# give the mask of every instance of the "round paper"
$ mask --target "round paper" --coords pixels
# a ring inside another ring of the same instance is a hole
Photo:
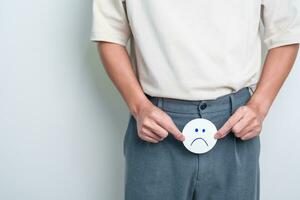
[[[215,145],[217,141],[218,140],[214,138],[214,136],[217,131],[217,129],[214,124],[210,121],[206,119],[201,118],[197,118],[188,122],[183,129],[182,133],[185,137],[185,139],[183,142],[184,146],[190,151],[194,153],[199,154],[205,153],[211,150]]]

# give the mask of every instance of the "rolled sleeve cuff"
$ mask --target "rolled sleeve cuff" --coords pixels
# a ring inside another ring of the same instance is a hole
[[[276,36],[265,39],[264,41],[268,50],[272,48],[278,47],[286,45],[295,44],[300,43],[300,29],[299,31],[291,33],[285,33],[276,35]]]
[[[95,42],[99,41],[103,41],[110,42],[122,45],[122,46],[126,46],[127,43],[129,39],[129,37],[127,36],[121,35],[123,34],[109,33],[104,34],[101,32],[102,33],[96,32],[91,32],[90,39],[91,41]]]

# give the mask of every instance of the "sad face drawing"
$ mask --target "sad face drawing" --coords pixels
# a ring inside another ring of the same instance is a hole
[[[190,151],[194,153],[199,154],[205,153],[211,150],[215,145],[217,141],[214,137],[214,135],[217,131],[217,129],[214,124],[210,121],[206,119],[201,118],[197,118],[188,122],[184,127],[182,132],[185,137],[185,139],[183,142],[184,146]]]

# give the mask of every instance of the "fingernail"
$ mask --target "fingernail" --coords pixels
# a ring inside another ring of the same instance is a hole
[[[184,135],[181,135],[180,138],[181,141],[184,141],[185,139]]]

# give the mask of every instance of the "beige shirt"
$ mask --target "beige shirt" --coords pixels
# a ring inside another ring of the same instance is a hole
[[[186,1],[182,0],[126,0],[126,10],[121,0],[94,0],[93,9],[93,25],[91,35],[91,41],[110,41],[125,46],[131,37],[134,46],[136,75],[145,93],[150,95],[188,100],[207,100],[216,98],[238,90],[244,87],[255,87],[260,77],[261,65],[261,41],[269,49],[280,46],[300,42],[300,20],[298,8],[293,0],[228,0],[224,1],[216,0],[203,1],[195,0]],[[264,34],[259,34],[262,29]]]

